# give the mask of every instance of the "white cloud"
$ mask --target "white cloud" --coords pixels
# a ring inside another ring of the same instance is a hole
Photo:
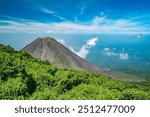
[[[104,48],[103,55],[110,56],[117,56],[119,55],[115,52],[114,51],[114,47],[112,50],[109,48]]]
[[[141,33],[149,34],[150,32],[150,28],[145,26],[145,27],[139,23],[138,22],[134,22],[130,20],[121,19],[115,20],[108,19],[107,17],[100,17],[96,16],[91,22],[86,22],[82,23],[72,22],[67,21],[65,18],[61,17],[50,11],[48,11],[52,13],[52,17],[53,16],[57,17],[63,21],[61,22],[49,22],[45,23],[37,21],[27,20],[23,19],[19,20],[20,19],[14,20],[16,19],[6,20],[0,20],[1,23],[4,23],[8,25],[0,25],[0,33],[10,33],[15,32],[13,33],[20,32],[24,33],[23,32],[27,33],[31,32],[38,33],[80,33],[78,34],[83,33],[90,34],[88,33],[95,34],[117,34],[143,34]]]
[[[58,42],[64,45],[65,43],[65,41],[61,39],[57,39]]]
[[[147,26],[143,26],[145,25],[141,24],[138,22],[133,21],[129,19],[118,19],[116,20],[110,19],[104,16],[100,17],[99,16],[95,16],[93,20],[92,21],[96,28],[96,32],[104,33],[108,33],[121,34],[119,33],[124,34],[136,34],[141,32],[142,33],[149,33],[150,28]]]
[[[14,21],[0,20],[0,22],[8,24],[6,25],[0,25],[0,33],[8,33],[17,32],[15,33],[19,32],[23,32],[27,33],[35,31],[33,32],[38,33],[82,33],[80,32],[85,33],[89,32],[89,33],[95,30],[95,27],[94,26],[90,26],[82,25],[70,22],[64,22],[54,23],[48,22],[50,23],[44,23],[35,21],[31,22],[20,22]]]
[[[43,7],[40,7],[40,10],[45,13],[52,14],[56,13],[55,12]]]
[[[126,59],[124,60],[129,59],[128,53],[120,53],[120,59]]]
[[[121,59],[125,60],[129,59],[129,57],[128,53],[125,53],[124,51],[124,47],[120,53],[115,52],[116,48],[111,48],[113,49],[108,48],[104,48],[103,53],[103,55],[112,57],[113,56],[119,57]]]
[[[77,53],[70,45],[69,49],[70,47],[70,50],[82,58],[87,58],[85,57],[89,54],[89,50],[90,48],[95,46],[97,41],[98,41],[98,37],[94,37],[94,38],[89,39],[85,45],[81,47],[81,48]]]
[[[87,45],[90,46],[95,46],[98,39],[98,37],[94,37],[96,38],[93,38],[87,41]]]
[[[104,48],[104,51],[109,51],[111,49],[109,48]]]
[[[54,11],[49,8],[44,6],[31,1],[32,0],[25,0],[31,5],[27,6],[31,9],[42,12],[43,13],[49,14],[54,17],[56,17],[63,21],[67,21],[67,20],[59,15]]]
[[[86,58],[86,57],[89,53],[89,49],[86,45],[82,47],[81,48],[79,52],[75,52],[76,54],[82,58]]]
[[[76,53],[76,52],[71,45],[70,47],[69,45],[69,49],[73,52]]]
[[[53,16],[58,18],[64,21],[68,21],[68,20],[58,15],[54,14]]]
[[[48,9],[44,7],[39,6],[39,8],[41,12],[49,14],[53,16],[54,17],[56,17],[64,21],[68,21],[68,20],[60,16],[53,11]]]
[[[93,22],[94,25],[102,24],[102,25],[106,24],[105,25],[108,23],[113,22],[105,17],[103,17],[95,16],[92,22]]]

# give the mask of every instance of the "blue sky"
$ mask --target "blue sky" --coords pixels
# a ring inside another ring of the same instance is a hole
[[[150,0],[0,0],[0,34],[12,34],[17,33],[40,34],[61,34],[59,33],[66,34],[81,34],[79,33],[86,34],[150,34]]]

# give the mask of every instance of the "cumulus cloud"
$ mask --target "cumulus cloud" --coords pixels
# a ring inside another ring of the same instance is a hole
[[[85,57],[89,54],[89,50],[90,48],[95,46],[98,40],[98,37],[94,37],[94,38],[89,39],[85,45],[81,47],[79,51],[75,51],[72,47],[69,47],[71,51],[75,53],[82,58],[87,58]]]
[[[82,47],[79,52],[75,52],[76,54],[82,58],[86,58],[86,57],[89,53],[89,49],[86,45]]]
[[[95,46],[98,39],[98,37],[94,37],[96,38],[93,38],[89,40],[88,40],[86,45],[89,46]]]

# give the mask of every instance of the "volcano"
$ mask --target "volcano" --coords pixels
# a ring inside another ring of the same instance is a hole
[[[89,63],[71,51],[60,43],[55,39],[50,37],[46,37],[42,38],[38,38],[26,46],[21,50],[23,50],[27,52],[35,58],[43,60],[48,60],[50,63],[55,65],[60,68],[65,68],[72,69],[81,70],[94,73],[100,73],[101,71],[101,69]]]

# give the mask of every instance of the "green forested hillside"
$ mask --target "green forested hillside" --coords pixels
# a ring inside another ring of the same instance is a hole
[[[53,99],[91,99],[111,99],[126,99],[124,100],[131,99],[150,99],[150,82],[131,83],[123,82],[112,79],[102,75],[94,74],[89,73],[81,71],[64,69],[60,69],[50,64],[46,61],[40,61],[31,57],[29,54],[23,51],[14,51],[10,46],[6,46],[0,45],[0,99],[42,99],[46,100]]]

